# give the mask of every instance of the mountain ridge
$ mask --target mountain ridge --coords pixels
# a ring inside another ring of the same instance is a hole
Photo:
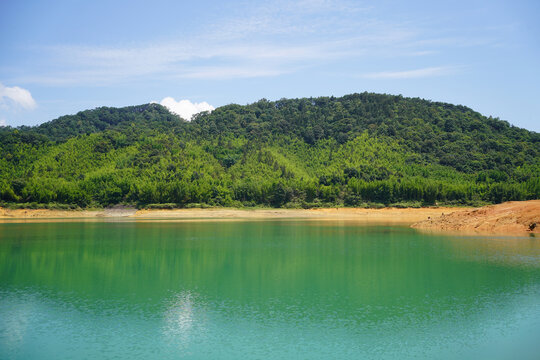
[[[0,130],[0,170],[0,200],[7,203],[72,204],[83,206],[125,203],[141,205],[157,203],[250,206],[259,205],[303,207],[318,206],[322,204],[356,206],[368,204],[473,204],[539,198],[540,134],[512,126],[508,122],[484,116],[468,107],[386,94],[361,93],[338,97],[262,100],[246,105],[229,104],[194,116],[189,123],[158,104],[146,104],[121,108],[102,107],[65,116],[37,126]]]

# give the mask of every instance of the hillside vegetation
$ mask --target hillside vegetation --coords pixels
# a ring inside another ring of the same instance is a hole
[[[507,122],[484,116],[466,107],[396,96],[362,93],[337,98],[329,97],[272,101],[262,100],[246,106],[234,105],[223,106],[210,113],[198,114],[188,123],[158,104],[151,104],[121,108],[98,108],[63,117],[35,127],[0,128],[0,201],[5,205],[38,207],[45,206],[84,207],[123,204],[156,207],[215,206],[246,206],[301,207],[332,206],[415,206],[439,204],[476,204],[540,198],[540,134],[511,126]]]

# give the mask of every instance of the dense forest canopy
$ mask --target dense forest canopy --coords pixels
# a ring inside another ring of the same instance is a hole
[[[262,206],[287,207],[343,206],[414,206],[438,204],[477,204],[540,198],[540,134],[515,127],[502,120],[484,116],[466,107],[389,95],[364,93],[348,95],[340,98],[326,97],[268,101],[264,99],[249,105],[226,105],[212,112],[196,114],[191,122],[185,121],[156,103],[122,108],[103,107],[66,116],[35,127],[0,128],[0,201],[6,206],[108,206],[118,204],[165,207],[200,206]]]

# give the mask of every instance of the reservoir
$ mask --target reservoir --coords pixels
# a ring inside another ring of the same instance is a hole
[[[117,221],[0,223],[0,359],[407,359],[538,359],[540,351],[540,238],[531,236],[463,236],[425,233],[402,226],[371,225],[352,221],[315,221],[278,219],[265,221]]]

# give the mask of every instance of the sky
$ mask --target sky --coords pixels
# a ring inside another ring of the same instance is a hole
[[[262,99],[337,96],[366,91],[416,97],[468,106],[484,115],[501,118],[516,126],[540,132],[540,1],[532,0],[374,1],[324,0],[281,1],[155,1],[73,0],[27,1],[0,0],[0,126],[36,125],[67,114],[103,106],[126,106],[158,101],[186,118],[197,112],[232,103],[247,104]]]

